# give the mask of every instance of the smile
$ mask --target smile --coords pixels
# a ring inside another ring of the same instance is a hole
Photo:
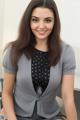
[[[36,31],[40,34],[45,34],[47,32],[45,31]]]

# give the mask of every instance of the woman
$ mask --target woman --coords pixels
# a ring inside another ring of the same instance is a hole
[[[77,120],[73,94],[73,90],[75,63],[75,59],[73,50],[70,46],[63,42],[60,38],[60,21],[58,12],[57,7],[54,1],[52,0],[32,0],[26,9],[22,18],[19,30],[19,35],[16,41],[10,43],[8,47],[7,51],[4,57],[3,63],[4,69],[4,74],[3,99],[3,106],[7,116],[8,120],[62,120]],[[59,86],[61,86],[61,92],[65,110],[66,116],[63,115],[56,100],[57,91]]]

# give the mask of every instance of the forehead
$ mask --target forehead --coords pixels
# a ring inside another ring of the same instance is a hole
[[[54,14],[51,9],[48,8],[38,7],[36,8],[32,11],[32,16],[41,17],[45,17],[43,18],[48,17],[54,17]]]

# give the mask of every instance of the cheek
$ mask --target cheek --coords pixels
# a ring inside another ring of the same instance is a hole
[[[50,30],[50,32],[51,32],[54,26],[53,25],[52,23],[49,27],[48,25],[48,30]]]
[[[33,24],[31,24],[31,29],[33,30],[37,28],[37,25]]]
[[[47,26],[50,30],[52,30],[54,26],[54,23],[53,22]]]

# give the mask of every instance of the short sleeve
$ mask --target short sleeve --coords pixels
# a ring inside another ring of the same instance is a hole
[[[12,65],[11,60],[11,47],[8,47],[4,54],[3,59],[3,68],[4,72],[13,73],[15,74],[17,70],[17,68]]]
[[[68,45],[67,44],[65,51],[64,50],[63,63],[63,67],[62,65],[63,69],[63,75],[66,74],[75,74],[76,63],[74,51],[72,47]]]

